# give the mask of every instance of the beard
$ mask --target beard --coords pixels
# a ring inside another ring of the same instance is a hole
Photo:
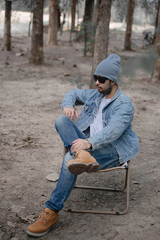
[[[104,95],[109,95],[110,94],[112,90],[112,86],[110,86],[110,87],[102,92]]]
[[[108,95],[112,92],[112,88],[113,88],[110,82],[110,86],[106,89],[99,88],[98,91],[106,96],[107,95]]]

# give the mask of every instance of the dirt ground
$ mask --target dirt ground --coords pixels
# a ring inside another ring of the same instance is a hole
[[[47,175],[52,173],[59,174],[63,155],[63,146],[54,127],[54,122],[57,117],[62,114],[61,103],[64,94],[69,90],[75,88],[89,88],[92,60],[91,56],[83,58],[83,44],[75,42],[69,43],[67,33],[59,38],[59,45],[55,47],[45,47],[45,66],[34,66],[28,64],[30,42],[30,38],[25,36],[13,36],[12,51],[5,53],[0,50],[0,147],[0,196],[0,212],[0,239],[24,240],[33,238],[26,236],[27,226],[37,218],[43,209],[44,205],[56,183],[46,179]],[[154,60],[152,55],[148,49],[142,47],[142,35],[134,34],[133,41],[135,51],[129,52],[123,51],[124,32],[111,31],[109,47],[109,52],[115,52],[122,57],[122,73],[120,87],[133,101],[135,109],[133,128],[137,134],[140,141],[140,152],[131,162],[130,204],[128,214],[119,216],[69,213],[60,211],[61,226],[40,239],[48,240],[55,239],[59,240],[63,239],[68,240],[72,239],[79,240],[85,239],[90,240],[151,240],[158,240],[160,235],[160,163],[159,159],[160,141],[160,123],[159,118],[160,114],[159,85],[150,81],[150,75]],[[125,205],[125,199],[123,194],[97,192],[92,190],[78,190],[74,189],[66,203],[66,207],[74,206],[81,208],[85,207],[91,209],[95,208],[101,210],[116,207],[122,209]],[[106,186],[119,185],[123,183],[124,176],[122,172],[103,174],[81,174],[78,179],[78,183]]]

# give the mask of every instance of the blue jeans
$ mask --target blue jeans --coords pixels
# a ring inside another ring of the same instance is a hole
[[[77,127],[67,116],[60,116],[60,117],[56,119],[55,125],[56,129],[60,136],[64,144],[64,147],[67,148],[68,152],[65,156],[62,165],[61,170],[58,181],[56,187],[52,192],[49,199],[45,204],[45,208],[46,207],[57,212],[61,210],[63,207],[64,202],[67,200],[75,184],[77,177],[78,176],[74,175],[68,171],[67,165],[68,161],[69,161],[75,158],[74,157],[71,153],[70,149],[73,141],[79,138],[84,139],[86,139],[86,137]],[[102,147],[90,152],[90,153],[96,160],[100,165],[99,169],[109,168],[113,167],[118,166],[120,165],[119,161],[119,157],[117,151],[113,148],[111,144],[104,144]]]

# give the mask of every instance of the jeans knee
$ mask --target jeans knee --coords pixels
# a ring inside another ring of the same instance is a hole
[[[55,128],[58,129],[58,128],[63,126],[66,122],[66,120],[67,122],[69,118],[67,116],[63,115],[61,116],[60,116],[56,119],[55,124]]]

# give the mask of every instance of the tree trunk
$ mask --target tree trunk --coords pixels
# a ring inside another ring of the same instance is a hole
[[[127,17],[127,23],[126,30],[125,39],[124,50],[132,50],[131,45],[132,28],[133,18],[135,4],[135,0],[129,0],[128,10]]]
[[[158,18],[157,23],[156,34],[155,43],[155,47],[157,54],[157,58],[155,66],[154,71],[152,78],[152,81],[157,82],[159,82],[160,84],[160,0],[159,0],[158,7]]]
[[[58,0],[50,0],[49,17],[49,23],[48,34],[48,38],[47,45],[52,45],[50,46],[57,45],[57,39],[58,23]]]
[[[75,22],[76,10],[77,0],[72,0],[72,4],[71,15],[71,31],[74,31],[75,29]]]
[[[59,0],[58,1],[58,15],[57,13],[58,17],[57,15],[58,20],[56,21],[58,21],[57,26],[58,24],[58,30],[62,29],[61,28],[61,13],[59,5]]]
[[[93,13],[94,4],[94,0],[86,0],[85,5],[85,9],[84,13],[83,22],[88,21],[92,21]]]
[[[8,51],[12,50],[11,49],[11,12],[12,2],[10,1],[5,0],[5,19],[4,34],[3,49],[3,50]]]
[[[92,42],[92,38],[94,33],[93,18],[94,1],[95,0],[86,0],[85,5],[85,10],[84,14],[82,28],[82,32],[84,29],[84,56],[86,56],[87,52],[87,42],[93,43]]]
[[[93,80],[93,74],[98,63],[99,63],[104,59],[107,57],[108,53],[109,34],[109,27],[111,11],[111,4],[112,0],[98,0],[98,12],[97,25],[95,38],[94,55],[92,67],[91,85],[91,89],[95,87],[95,84]]]
[[[94,55],[94,53],[95,39],[96,29],[98,21],[98,17],[99,7],[99,1],[96,0],[96,5],[94,6],[93,21],[93,32],[94,42],[93,40],[90,50],[90,52],[93,58]]]
[[[44,63],[43,46],[43,6],[44,0],[35,0],[36,4],[36,5],[33,11],[33,20],[32,37],[31,50],[31,54],[30,63],[37,64],[42,64]]]
[[[158,4],[157,15],[156,14],[155,28],[154,35],[153,39],[152,44],[155,44],[156,38],[156,33],[158,25],[158,19],[159,13],[160,9],[159,11],[160,7],[159,9],[160,2],[159,0]]]

